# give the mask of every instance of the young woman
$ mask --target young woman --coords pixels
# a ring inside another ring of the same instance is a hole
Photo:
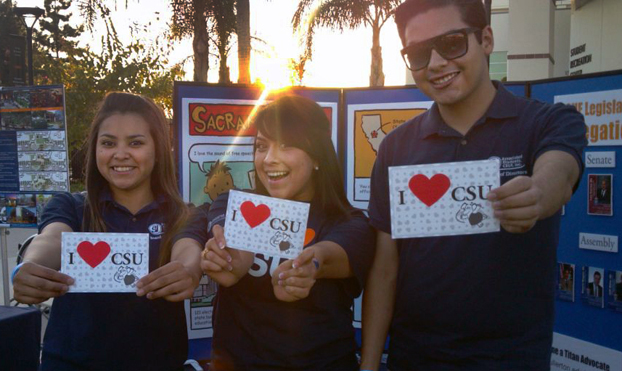
[[[331,139],[329,122],[323,110],[313,101],[298,96],[284,96],[262,108],[253,119],[257,129],[255,147],[256,193],[286,199],[311,203],[307,229],[308,239],[312,237],[298,258],[288,260],[226,248],[222,227],[229,193],[219,196],[209,210],[210,225],[205,229],[206,220],[193,222],[193,236],[198,242],[207,240],[204,230],[211,230],[212,238],[207,242],[201,265],[205,273],[220,284],[215,306],[213,348],[210,370],[358,370],[351,308],[354,300],[360,293],[374,254],[374,236],[363,213],[352,208],[345,195],[340,169]]]
[[[109,93],[102,103],[90,127],[86,169],[86,194],[59,194],[50,201],[44,211],[37,236],[27,250],[23,265],[17,267],[14,276],[15,299],[23,303],[32,304],[54,298],[52,309],[43,344],[42,370],[176,370],[181,368],[187,356],[187,338],[183,299],[190,297],[200,278],[200,250],[194,241],[179,240],[173,245],[173,236],[180,231],[187,219],[188,211],[177,190],[174,167],[170,149],[168,124],[162,111],[149,98],[125,93]],[[149,233],[150,273],[137,282],[137,294],[66,294],[73,278],[59,272],[61,257],[61,233],[70,231]]]

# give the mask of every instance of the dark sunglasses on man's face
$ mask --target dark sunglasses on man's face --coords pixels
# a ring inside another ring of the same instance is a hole
[[[419,43],[406,46],[406,47],[400,51],[408,69],[412,71],[421,70],[429,65],[432,50],[434,50],[442,57],[446,60],[452,60],[464,56],[468,51],[468,35],[471,33],[481,33],[482,29],[470,27],[451,31]]]

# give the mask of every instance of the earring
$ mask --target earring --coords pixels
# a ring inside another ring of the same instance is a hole
[[[315,166],[314,168],[317,172],[319,170],[319,166]]]

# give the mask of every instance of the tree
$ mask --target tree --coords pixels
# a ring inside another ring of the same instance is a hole
[[[238,83],[245,84],[250,84],[251,79],[250,74],[251,45],[250,26],[250,7],[249,0],[236,0],[236,29],[238,41],[238,68],[239,70]]]
[[[292,21],[293,29],[298,29],[308,20],[307,31],[307,41],[308,49],[311,49],[313,35],[316,27],[326,27],[342,31],[347,28],[354,29],[362,25],[371,27],[372,31],[371,66],[370,75],[370,86],[384,86],[384,77],[382,61],[382,50],[380,44],[380,30],[402,0],[326,0],[321,2],[315,7],[317,0],[300,0]]]
[[[216,38],[214,42],[217,48],[220,61],[219,62],[219,83],[231,83],[229,69],[227,65],[227,61],[230,49],[231,36],[236,31],[236,19],[234,11],[234,6],[235,0],[220,0],[218,1],[213,1],[211,5],[211,14],[214,21],[214,27]]]
[[[34,38],[37,45],[54,53],[58,59],[61,51],[67,51],[76,47],[77,43],[75,40],[84,30],[83,26],[75,28],[68,24],[70,18],[72,14],[67,12],[71,5],[71,0],[45,0],[44,4],[45,12],[45,17],[39,21]]]

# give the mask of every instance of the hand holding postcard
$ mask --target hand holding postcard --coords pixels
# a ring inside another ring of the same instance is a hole
[[[240,250],[289,259],[293,259],[301,253],[304,246],[305,236],[310,204],[306,203],[275,198],[232,190],[230,191],[224,230],[227,246]]]
[[[492,205],[486,198],[489,191],[500,186],[499,159],[447,163],[389,167],[390,204],[392,235],[394,239],[405,238],[474,234],[496,232],[500,230],[499,220],[494,217]]]
[[[149,235],[145,233],[72,233],[62,232],[61,272],[74,278],[75,283],[69,287],[69,292],[78,293],[109,293],[136,292],[136,282],[141,278],[149,273]]]

